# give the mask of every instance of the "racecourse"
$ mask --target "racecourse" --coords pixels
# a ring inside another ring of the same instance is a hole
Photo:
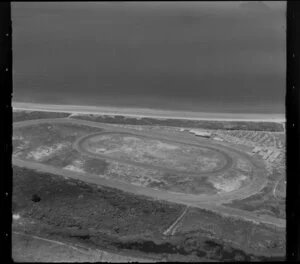
[[[150,164],[143,163],[126,160],[110,157],[106,155],[98,153],[94,153],[88,150],[84,145],[85,141],[86,141],[93,137],[109,133],[112,133],[111,129],[110,131],[99,133],[84,136],[78,139],[74,144],[74,148],[79,152],[94,158],[103,158],[112,160],[117,161],[120,163],[130,164],[136,166],[142,167],[150,169],[161,170],[172,173],[178,173],[190,175],[203,177],[207,177],[215,175],[215,176],[222,172],[229,169],[233,166],[234,162],[231,156],[225,151],[219,149],[213,148],[207,144],[200,144],[196,142],[194,144],[188,143],[184,143],[184,145],[208,149],[222,155],[226,161],[225,165],[220,168],[205,172],[199,172],[195,173],[195,172],[182,171],[174,169],[170,169],[163,167]],[[156,135],[155,139],[170,143],[178,143],[182,144],[182,142],[174,141],[169,139],[167,140]],[[122,134],[134,136],[137,136],[136,132],[134,133],[126,132],[128,133],[122,132],[116,132],[116,127],[112,130],[118,134]],[[141,133],[139,133],[139,137],[154,139],[155,138],[144,135],[141,136]]]
[[[69,178],[76,179],[99,185],[109,186],[107,187],[116,188],[128,192],[153,198],[187,205],[191,207],[196,207],[210,210],[233,217],[242,218],[257,223],[262,223],[271,224],[280,227],[285,227],[285,220],[272,217],[267,217],[259,216],[247,211],[222,206],[222,204],[227,203],[233,200],[242,199],[253,195],[260,191],[265,185],[267,181],[264,171],[259,161],[244,153],[228,146],[210,141],[208,143],[207,139],[203,139],[186,135],[172,135],[172,141],[187,144],[197,144],[201,146],[205,145],[209,147],[224,149],[238,156],[240,155],[246,158],[251,162],[255,169],[255,174],[251,183],[239,189],[226,193],[222,193],[215,195],[195,195],[171,192],[139,186],[128,183],[102,178],[98,176],[86,173],[73,172],[43,164],[19,159],[13,157],[13,164],[17,166],[24,167]],[[145,135],[143,133],[132,129],[122,128],[116,126],[88,121],[71,119],[72,118],[57,118],[55,119],[42,119],[19,122],[12,125],[14,129],[19,127],[37,125],[47,123],[70,123],[91,126],[100,128],[115,132],[119,132],[132,133],[138,135]],[[150,131],[147,136],[161,139],[170,140],[170,135]],[[78,147],[78,143],[82,138],[74,145]]]

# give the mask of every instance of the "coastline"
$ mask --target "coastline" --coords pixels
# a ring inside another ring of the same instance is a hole
[[[261,122],[270,122],[283,123],[285,122],[285,118],[284,114],[264,114],[220,113],[197,112],[179,111],[173,111],[152,109],[140,108],[132,108],[110,107],[87,106],[79,105],[66,105],[44,104],[31,103],[17,102],[12,102],[12,106],[14,111],[18,110],[25,111],[37,111],[56,112],[60,112],[76,114],[84,114],[107,115],[113,116],[117,115],[129,117],[142,118],[169,119],[203,120],[222,121],[238,121]]]

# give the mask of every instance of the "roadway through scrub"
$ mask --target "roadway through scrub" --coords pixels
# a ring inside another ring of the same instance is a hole
[[[124,191],[153,198],[187,205],[191,207],[196,207],[210,210],[233,217],[238,217],[257,223],[263,222],[281,227],[285,227],[285,221],[280,219],[270,217],[267,219],[246,211],[222,206],[222,204],[231,202],[232,200],[243,199],[259,192],[265,185],[267,181],[264,171],[260,162],[247,154],[225,145],[199,138],[194,138],[184,135],[173,136],[171,141],[186,144],[197,144],[201,146],[206,146],[214,148],[226,149],[230,152],[234,152],[238,155],[245,157],[251,162],[255,169],[255,174],[251,182],[247,185],[239,189],[227,193],[223,193],[212,195],[195,195],[148,188],[143,186],[138,186],[128,183],[101,178],[91,174],[87,173],[73,172],[51,166],[30,161],[23,160],[13,157],[13,164],[17,166],[55,174],[58,175],[77,179],[91,183],[120,189]],[[14,129],[21,127],[49,123],[67,123],[83,125],[101,128],[109,131],[131,133],[142,136],[146,135],[142,132],[132,129],[119,127],[107,124],[103,124],[90,121],[62,118],[56,118],[54,119],[41,119],[18,122],[13,124]],[[149,131],[146,136],[166,140],[170,140],[170,136],[160,133]],[[76,148],[82,138],[81,138],[74,143]]]

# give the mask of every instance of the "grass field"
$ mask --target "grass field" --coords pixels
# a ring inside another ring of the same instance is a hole
[[[195,173],[205,171],[212,171],[224,167],[227,161],[225,157],[216,149],[202,148],[189,145],[165,142],[155,139],[150,139],[128,134],[105,133],[101,135],[92,136],[84,140],[81,144],[82,147],[89,152],[117,159],[126,159],[130,161],[147,164],[151,164],[154,166],[178,170],[179,171]]]

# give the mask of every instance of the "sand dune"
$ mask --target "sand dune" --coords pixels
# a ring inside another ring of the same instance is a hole
[[[285,122],[285,116],[282,114],[270,114],[226,113],[216,113],[198,112],[176,111],[162,110],[142,108],[132,108],[110,107],[87,106],[73,105],[65,105],[43,104],[30,103],[16,102],[12,102],[13,110],[41,111],[64,112],[78,114],[88,114],[111,115],[117,115],[140,118],[145,117],[155,118],[160,119],[178,119],[201,120],[240,121],[249,121],[280,122]]]

